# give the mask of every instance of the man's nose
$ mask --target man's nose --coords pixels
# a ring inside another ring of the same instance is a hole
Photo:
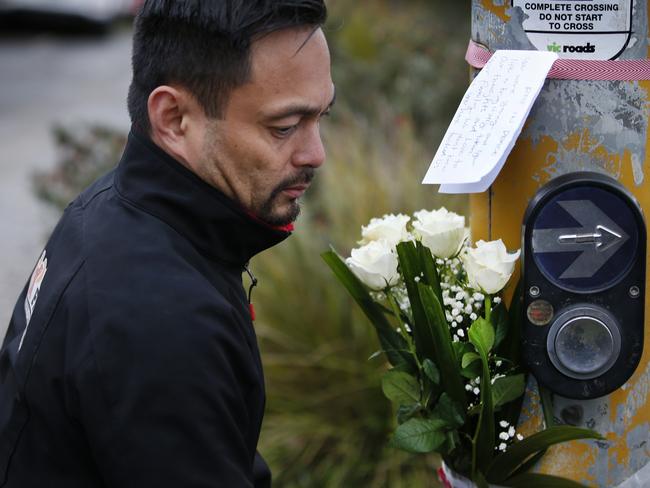
[[[326,155],[318,124],[315,124],[315,127],[311,128],[306,134],[302,144],[294,154],[293,162],[297,166],[309,166],[314,168],[318,168],[324,163]]]

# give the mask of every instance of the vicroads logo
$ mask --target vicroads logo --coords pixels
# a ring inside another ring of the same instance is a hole
[[[552,52],[561,53],[595,53],[595,46],[589,42],[585,45],[561,45],[554,42],[551,44],[547,45],[547,50]]]

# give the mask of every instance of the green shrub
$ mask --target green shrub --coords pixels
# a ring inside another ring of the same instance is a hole
[[[86,187],[117,164],[126,141],[126,136],[123,132],[96,124],[67,126],[56,125],[52,130],[53,137],[57,148],[57,163],[53,171],[37,172],[33,178],[33,186],[38,197],[62,210]]]
[[[346,0],[330,0],[330,19],[326,29],[332,53],[332,70],[339,100],[374,124],[378,120],[393,122],[405,118],[414,124],[418,135],[429,141],[429,151],[434,150],[455,110],[467,84],[468,69],[463,59],[470,33],[470,2],[466,0],[367,0],[354,2]]]

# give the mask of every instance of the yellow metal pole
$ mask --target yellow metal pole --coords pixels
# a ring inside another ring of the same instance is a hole
[[[648,102],[650,95],[650,82],[548,80],[502,172],[489,191],[471,196],[470,204],[471,214],[470,223],[474,240],[502,238],[508,247],[514,249],[520,247],[522,221],[528,202],[543,185],[559,175],[577,171],[597,171],[614,177],[638,199],[647,219],[650,214],[650,182],[648,146]],[[646,330],[643,356],[638,369],[624,386],[608,396],[586,401],[555,397],[554,415],[559,422],[594,428],[606,437],[607,442],[578,441],[561,445],[550,450],[535,470],[567,477],[592,486],[606,487],[627,486],[650,486],[650,407],[648,403],[650,388],[650,334]],[[539,49],[545,47],[526,28],[526,22],[545,14],[555,18],[555,12],[548,12],[548,5],[569,4],[576,5],[578,1],[562,0],[554,2],[519,2],[515,0],[472,0],[472,39],[493,51],[500,49]],[[591,14],[611,15],[629,7],[631,17],[629,38],[616,57],[623,59],[648,58],[648,18],[649,2],[644,0],[594,1],[581,4],[600,5]],[[522,430],[537,431],[543,421],[536,387],[532,382],[524,406]],[[610,44],[614,42],[598,33],[598,17],[584,17],[595,21],[594,34],[578,38],[595,45],[594,39]],[[646,296],[646,317],[650,317],[650,297]],[[562,49],[562,42],[553,42],[551,50]],[[563,23],[560,29],[577,26]],[[558,32],[557,40],[567,39]]]

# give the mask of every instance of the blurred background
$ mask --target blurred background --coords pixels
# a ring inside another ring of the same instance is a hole
[[[419,184],[467,85],[469,72],[463,58],[469,36],[470,0],[329,0],[330,18],[327,27],[338,99],[331,118],[322,124],[328,159],[305,200],[293,238],[254,259],[251,267],[261,281],[253,296],[257,312],[256,328],[262,352],[267,384],[267,409],[259,448],[273,469],[275,487],[436,487],[436,457],[408,455],[385,446],[394,422],[393,409],[380,390],[380,377],[385,366],[382,356],[370,358],[379,347],[374,332],[319,256],[332,245],[345,256],[360,237],[360,227],[376,215],[445,207],[467,214],[467,203],[463,196],[441,197],[434,187]],[[0,0],[0,221],[3,227],[0,242],[0,332],[3,336],[16,299],[63,208],[84,187],[117,163],[129,126],[125,103],[130,76],[130,23],[139,0]]]

